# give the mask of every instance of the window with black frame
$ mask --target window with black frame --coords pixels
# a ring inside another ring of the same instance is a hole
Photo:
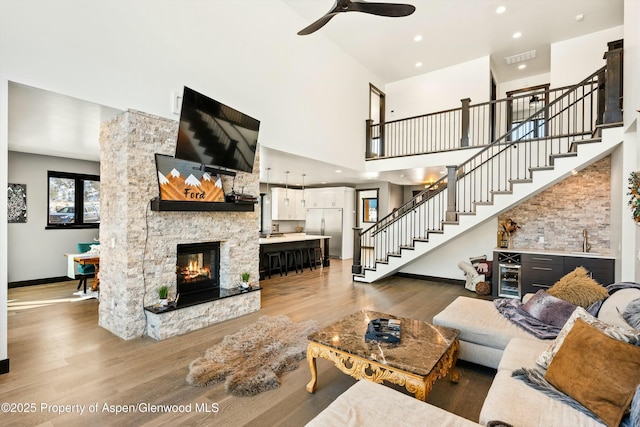
[[[47,228],[98,228],[100,223],[100,177],[96,175],[79,174],[62,172],[48,171],[48,205]]]

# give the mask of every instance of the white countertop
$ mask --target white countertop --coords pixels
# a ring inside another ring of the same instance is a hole
[[[513,253],[541,254],[576,257],[599,258],[611,259],[615,259],[615,257],[609,253],[599,252],[596,251],[592,252],[586,252],[563,250],[543,249],[521,248],[495,248],[494,251]]]
[[[281,236],[259,238],[259,244],[264,244],[285,243],[290,242],[305,241],[323,239],[327,239],[331,238],[330,236],[314,235],[310,235],[303,233],[286,233]]]

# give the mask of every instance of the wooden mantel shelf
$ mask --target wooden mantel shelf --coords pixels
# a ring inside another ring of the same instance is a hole
[[[198,211],[209,212],[213,211],[234,212],[253,212],[254,210],[255,203],[248,202],[244,203],[240,202],[236,203],[226,202],[200,202],[178,201],[165,201],[155,198],[151,200],[151,210],[156,211]]]

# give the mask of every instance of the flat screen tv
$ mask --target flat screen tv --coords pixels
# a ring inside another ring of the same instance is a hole
[[[191,89],[184,86],[175,158],[195,162],[202,165],[222,168],[245,172],[252,173],[257,144],[260,121],[253,118]]]

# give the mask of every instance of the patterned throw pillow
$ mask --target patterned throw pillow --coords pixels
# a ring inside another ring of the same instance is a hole
[[[574,325],[577,319],[581,319],[590,325],[601,331],[612,338],[638,346],[640,345],[640,331],[616,326],[603,322],[589,314],[586,310],[581,307],[577,307],[571,316],[567,321],[555,340],[550,345],[547,349],[538,356],[536,363],[546,370],[562,345],[566,337]]]
[[[622,314],[622,316],[627,323],[635,329],[640,330],[640,298],[634,300],[630,303],[628,305]]]
[[[550,288],[546,292],[553,296],[564,300],[576,305],[587,308],[594,303],[606,299],[609,295],[607,290],[596,281],[590,277],[588,271],[583,267],[579,267],[564,276]]]

